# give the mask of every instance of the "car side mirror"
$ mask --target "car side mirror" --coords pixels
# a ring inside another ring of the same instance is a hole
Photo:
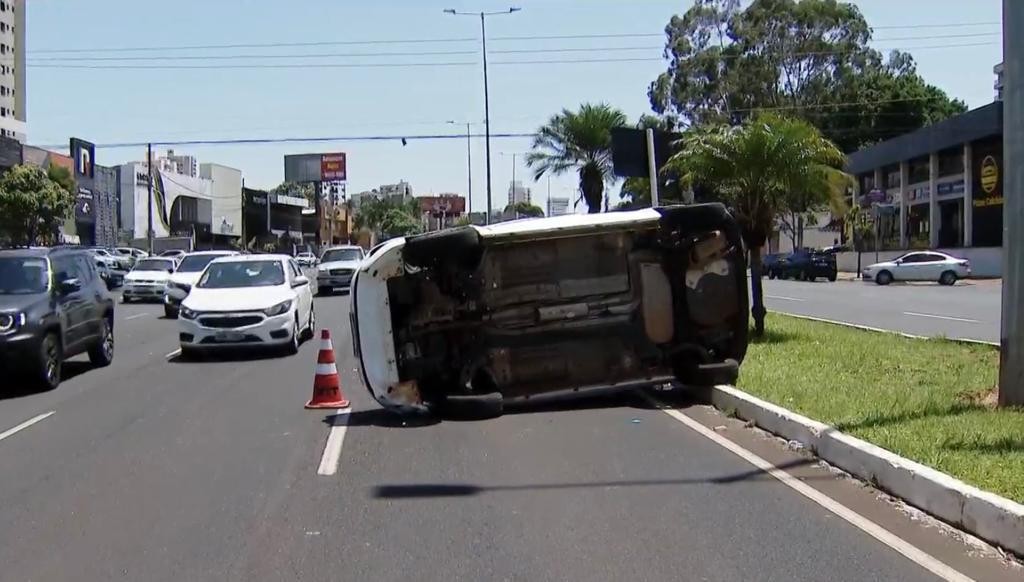
[[[308,278],[304,276],[298,276],[293,280],[292,287],[295,288],[309,285],[310,282]]]
[[[901,265],[903,264],[903,260],[902,259],[898,259],[894,261],[896,265]]]
[[[69,278],[60,282],[59,287],[60,291],[64,294],[69,294],[78,291],[82,289],[82,284],[79,278]]]

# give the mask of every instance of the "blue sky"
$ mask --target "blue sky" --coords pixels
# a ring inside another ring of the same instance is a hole
[[[474,131],[483,132],[482,72],[479,65],[407,68],[351,68],[112,70],[31,67],[27,80],[29,141],[34,144],[64,144],[71,135],[100,143],[228,138],[446,134],[465,133],[446,121],[475,122]],[[444,15],[444,7],[470,11],[506,9],[510,3],[491,0],[177,0],[171,3],[142,0],[29,0],[27,45],[30,59],[58,59],[87,56],[248,55],[404,53],[400,56],[308,58],[305,63],[479,62],[479,19]],[[528,36],[661,33],[672,14],[682,13],[692,3],[675,0],[518,0],[521,12],[489,20],[492,132],[531,132],[552,114],[585,101],[606,102],[624,110],[633,120],[649,110],[646,87],[666,66],[661,62],[501,65],[501,61],[661,56],[661,37],[539,40],[496,40],[502,37]],[[992,101],[992,66],[1001,60],[999,25],[946,28],[886,28],[952,23],[999,22],[1001,15],[1000,0],[867,0],[857,3],[875,30],[877,48],[902,48],[912,53],[924,78],[975,108]],[[349,157],[349,192],[406,179],[418,194],[466,191],[466,142],[452,141],[368,142],[181,147],[175,150],[242,169],[247,185],[270,188],[283,178],[283,154],[345,150]],[[455,42],[112,53],[86,53],[96,48],[413,39],[474,39]],[[529,149],[529,139],[492,139],[494,206],[504,204],[515,153]],[[484,209],[484,143],[473,140],[474,209]],[[145,157],[143,148],[98,150],[98,162],[108,166]],[[617,48],[638,50],[531,54],[497,52],[542,49]],[[575,177],[571,175],[552,179],[551,194],[567,196],[575,191]],[[544,205],[547,181],[533,185],[535,202]],[[82,61],[36,60],[36,64],[77,65]],[[256,59],[223,61],[238,65],[273,62]],[[530,177],[519,159],[517,178]],[[74,53],[36,52],[72,48]],[[977,46],[914,48],[983,43]]]

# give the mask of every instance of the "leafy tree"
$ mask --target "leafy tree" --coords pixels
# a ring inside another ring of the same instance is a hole
[[[40,238],[50,238],[55,235],[59,227],[71,214],[74,208],[75,194],[49,178],[44,170],[36,166],[26,165],[18,165],[10,169],[0,180],[0,231],[12,244],[34,245]]]
[[[810,121],[845,152],[942,120],[967,109],[962,101],[951,100],[942,90],[928,84],[918,75],[912,57],[894,50],[886,61],[881,53],[869,47],[872,32],[861,12],[854,4],[832,0],[755,0],[742,10],[738,0],[698,0],[681,16],[673,17],[666,28],[666,56],[671,57],[671,67],[650,86],[649,97],[655,112],[676,117],[687,126],[704,122],[737,123],[759,109],[778,109]]]
[[[72,174],[71,170],[63,166],[56,165],[52,165],[46,170],[47,177],[69,193],[77,193],[77,186]]]
[[[749,255],[752,283],[752,313],[755,324],[755,335],[763,335],[765,312],[761,282],[761,249],[774,228],[776,219],[787,207],[792,193],[833,192],[844,179],[839,169],[844,162],[844,157],[837,147],[807,122],[763,113],[737,127],[717,126],[692,130],[683,138],[680,152],[672,157],[668,165],[692,184],[699,184],[729,207],[739,224]]]
[[[537,217],[544,217],[544,212],[541,208],[526,201],[522,201],[506,206],[504,212],[507,214],[514,214],[518,217],[536,218]]]
[[[357,229],[367,229],[384,238],[391,238],[416,234],[422,231],[419,202],[416,198],[402,199],[394,197],[367,197],[362,200],[359,210],[354,217],[354,223]]]
[[[620,111],[606,104],[583,104],[577,113],[566,109],[552,117],[547,124],[541,127],[532,144],[532,151],[526,156],[527,165],[535,170],[535,181],[549,172],[556,175],[574,171],[578,173],[581,193],[590,213],[599,213],[605,196],[605,186],[615,181],[612,164],[611,147],[611,129],[626,125],[626,115]]]
[[[271,191],[272,194],[288,196],[300,198],[304,198],[310,203],[311,207],[315,207],[316,201],[316,193],[313,184],[309,183],[287,182],[283,182]]]

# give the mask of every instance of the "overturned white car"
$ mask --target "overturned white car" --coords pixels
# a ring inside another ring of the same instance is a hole
[[[701,385],[734,382],[747,346],[748,314],[746,270],[738,226],[722,205],[708,204],[514,221],[485,227],[471,226],[390,241],[362,263],[352,284],[351,321],[354,348],[367,387],[380,405],[401,412],[429,410],[455,397],[479,397],[501,400],[588,389],[673,382]]]

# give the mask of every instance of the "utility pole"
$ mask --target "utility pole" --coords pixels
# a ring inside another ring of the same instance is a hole
[[[1003,271],[1000,356],[998,403],[1001,407],[1024,406],[1024,315],[1019,305],[1024,298],[1024,271],[1024,246],[1022,242],[1024,223],[1024,160],[1024,3],[1019,0],[1003,0],[1003,49],[1004,57],[1003,142]]]
[[[471,12],[460,12],[453,9],[445,9],[445,13],[458,16],[479,16],[481,27],[482,53],[483,59],[484,95],[485,107],[485,132],[487,199],[486,224],[491,224],[492,200],[490,131],[488,67],[486,41],[486,16],[511,14],[522,10],[517,7],[511,7],[505,11],[475,13]]]
[[[148,213],[147,236],[148,253],[152,256],[154,252],[153,208],[153,176],[152,143],[147,143],[147,169],[148,173],[147,186],[148,193],[147,202]]]
[[[471,130],[471,123],[466,123],[467,170],[467,207],[466,212],[467,216],[471,216],[472,212],[472,153]],[[446,123],[454,125],[458,122],[450,120]]]

